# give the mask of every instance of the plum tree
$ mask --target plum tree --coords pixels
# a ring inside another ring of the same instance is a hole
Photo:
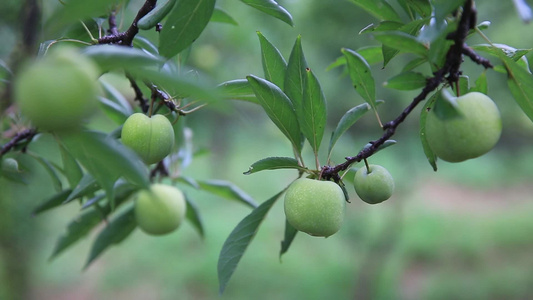
[[[426,137],[430,147],[437,156],[443,160],[450,162],[459,162],[481,156],[491,150],[496,144],[500,137],[502,129],[502,124],[499,110],[494,102],[487,95],[477,92],[472,92],[451,100],[456,102],[456,111],[447,114],[439,111],[438,105],[428,114],[426,122]]]
[[[179,227],[185,216],[186,212],[186,203],[183,193],[177,188],[169,185],[159,184],[152,184],[149,190],[143,190],[139,192],[136,199],[134,208],[136,221],[140,229],[149,234],[154,235],[160,235],[167,234],[175,230]]]
[[[296,229],[307,233],[313,236],[327,237],[337,232],[341,227],[344,219],[345,209],[345,197],[342,190],[336,183],[328,181],[320,181],[306,178],[302,178],[293,182],[288,189],[285,196],[284,207],[286,217],[288,222]]]
[[[27,65],[25,69],[21,72],[14,84],[14,97],[24,115],[39,129],[49,131],[62,131],[77,128],[80,123],[95,110],[97,103],[97,96],[98,88],[96,80],[98,76],[98,69],[92,61],[72,48],[60,47],[43,58]]]
[[[160,161],[170,153],[174,144],[174,131],[171,123],[164,115],[156,115],[149,117],[141,113],[133,113],[126,121],[123,126],[121,136],[122,143],[135,151],[142,159],[146,164],[152,164]]]
[[[372,165],[372,164],[367,167],[361,167],[356,173],[354,180],[354,186],[357,194],[365,203],[374,204],[380,203],[390,198],[394,189],[394,182],[393,178],[386,168],[379,165]]]

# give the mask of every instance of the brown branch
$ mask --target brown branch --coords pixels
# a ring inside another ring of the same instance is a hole
[[[3,146],[0,149],[0,157],[7,153],[8,152],[13,148],[20,142],[24,140],[31,141],[33,137],[37,134],[37,131],[33,129],[27,129],[18,133],[8,142]]]

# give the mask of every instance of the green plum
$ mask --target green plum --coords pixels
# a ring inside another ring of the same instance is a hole
[[[304,178],[295,180],[286,191],[284,203],[284,209],[287,220],[293,227],[300,231],[305,232],[313,236],[327,237],[332,235],[340,229],[344,219],[345,211],[345,197],[343,191],[336,183],[329,181],[322,181]]]
[[[73,48],[61,47],[51,52],[41,59],[27,65],[23,69],[14,80],[14,98],[22,113],[38,128],[45,131],[70,131],[79,127],[82,121],[95,111],[98,102],[97,98],[98,90],[97,80],[99,71],[93,62]]]
[[[437,114],[434,109],[428,113],[426,124],[426,138],[428,143],[434,154],[443,160],[450,162],[459,162],[478,157],[490,151],[496,144],[500,137],[502,129],[502,124],[499,110],[493,101],[487,96],[478,92],[471,92],[455,99],[458,116],[445,119]]]
[[[152,164],[160,161],[170,153],[174,145],[174,131],[171,123],[164,115],[156,115],[149,117],[141,113],[133,113],[126,121],[123,126],[121,136],[122,143],[135,151],[142,159],[146,164]]]
[[[374,204],[380,203],[390,198],[394,189],[394,182],[393,178],[386,168],[378,165],[371,165],[367,166],[369,167],[364,166],[357,170],[354,180],[354,186],[357,194],[365,203]]]
[[[186,211],[186,202],[183,193],[177,188],[169,185],[159,184],[152,184],[149,190],[143,190],[139,192],[135,201],[134,210],[136,221],[140,229],[149,234],[154,235],[162,235],[167,234],[177,229],[185,217]]]

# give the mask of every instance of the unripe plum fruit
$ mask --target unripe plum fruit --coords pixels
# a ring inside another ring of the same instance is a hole
[[[390,198],[393,192],[395,184],[393,178],[386,168],[378,165],[372,165],[372,164],[367,167],[365,166],[357,170],[354,180],[354,186],[357,194],[365,203],[374,204],[380,203]]]
[[[91,60],[72,48],[63,47],[53,50],[45,57],[26,66],[14,80],[14,98],[22,113],[38,128],[45,131],[68,131],[78,128],[81,122],[95,110],[98,102],[97,98],[98,88],[97,80],[99,72],[96,66]]]
[[[177,188],[169,185],[159,184],[152,184],[149,190],[143,190],[139,192],[135,201],[134,210],[136,222],[141,230],[151,235],[162,235],[170,233],[178,228],[185,217],[186,211],[186,202],[183,193]]]
[[[442,118],[433,110],[429,112],[426,122],[426,138],[428,143],[434,154],[443,160],[450,162],[460,162],[469,159],[478,157],[490,151],[496,144],[500,137],[502,129],[502,124],[499,110],[493,101],[487,96],[478,92],[472,92],[456,98],[458,116],[451,118]]]
[[[160,161],[171,153],[174,143],[174,131],[171,123],[164,115],[156,115],[149,117],[141,113],[134,113],[127,119],[122,128],[121,137],[122,143],[135,151],[142,159],[146,164],[152,164]]]
[[[302,178],[294,181],[286,191],[284,202],[284,209],[287,220],[293,227],[300,231],[305,232],[313,236],[328,237],[335,233],[340,229],[344,219],[345,211],[345,197],[343,191],[336,183],[329,181],[322,181]]]

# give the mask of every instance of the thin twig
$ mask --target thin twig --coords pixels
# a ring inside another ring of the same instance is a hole
[[[24,140],[26,140],[31,141],[31,140],[37,133],[37,131],[33,129],[27,129],[18,133],[8,142],[3,146],[1,147],[0,152],[0,157],[7,153],[8,152],[13,148],[20,142]]]

